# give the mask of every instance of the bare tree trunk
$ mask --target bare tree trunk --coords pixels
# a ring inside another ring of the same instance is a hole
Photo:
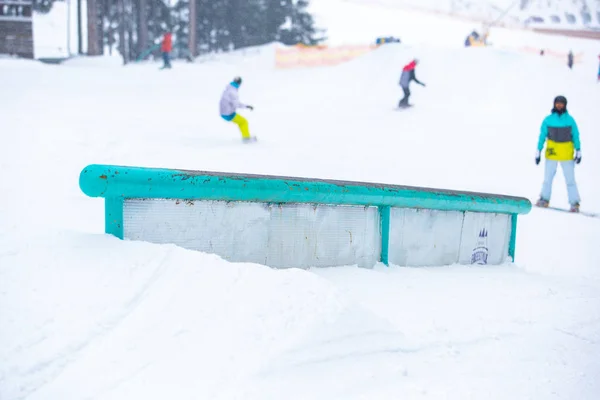
[[[104,0],[104,7],[105,11],[104,13],[105,19],[102,24],[106,26],[107,33],[105,46],[106,44],[109,50],[109,54],[111,57],[113,53],[113,49],[115,42],[115,30],[112,24],[112,21],[114,17],[114,8],[110,6],[112,6],[114,0]]]
[[[77,16],[78,48],[78,54],[83,54],[83,43],[82,22],[82,0],[77,0]]]
[[[196,0],[189,0],[189,31],[188,33],[189,37],[188,46],[191,58],[193,59],[197,54],[196,35],[197,37],[197,5]]]
[[[99,55],[103,55],[105,48],[104,43],[105,31],[105,27],[104,20],[106,12],[106,4],[104,0],[96,0],[97,8],[98,9],[96,22],[97,32],[96,42],[99,50]]]
[[[119,44],[118,48],[123,58],[123,64],[126,65],[129,61],[129,53],[127,48],[126,31],[126,25],[125,27],[126,21],[125,0],[118,0],[119,20]]]
[[[88,43],[87,50],[87,54],[93,56],[101,54],[98,44],[98,9],[96,0],[87,0],[87,37]]]
[[[147,7],[147,0],[139,0],[138,9],[138,24],[137,28],[138,36],[137,34],[138,48],[138,54],[142,54],[143,51],[145,51],[148,45],[148,30]]]
[[[128,0],[127,15],[127,20],[128,42],[128,51],[130,60],[135,58],[134,34],[134,17],[133,19],[134,14],[132,9],[133,5],[130,0]]]

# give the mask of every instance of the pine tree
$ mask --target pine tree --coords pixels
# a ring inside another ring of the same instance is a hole
[[[322,40],[321,32],[314,27],[314,20],[307,10],[309,4],[308,0],[181,0],[171,7],[165,0],[89,0],[91,6],[88,12],[88,48],[94,54],[102,54],[106,46],[111,53],[115,44],[124,59],[124,64],[145,54],[153,44],[159,42],[166,31],[171,31],[174,36],[174,57],[190,58],[189,38],[190,18],[195,18],[196,45],[193,52],[197,54],[226,51],[278,41],[288,44],[303,43],[309,45],[316,44]],[[49,12],[55,0],[33,0],[34,9],[39,12]],[[190,1],[195,1],[196,12],[194,16],[190,15]]]
[[[286,15],[289,19],[289,27],[280,30],[281,41],[285,44],[291,45],[300,43],[308,45],[315,45],[326,39],[321,35],[325,32],[318,30],[314,27],[314,19],[306,10],[309,4],[308,0],[297,0],[292,6],[290,12]]]
[[[274,32],[274,35],[270,38],[275,41],[282,41],[282,33],[284,30],[285,23],[291,20],[290,16],[293,12],[293,4],[292,0],[268,0],[269,2],[267,13],[266,12],[265,30],[270,33]]]

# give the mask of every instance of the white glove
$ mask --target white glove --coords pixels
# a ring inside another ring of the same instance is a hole
[[[575,158],[574,159],[576,164],[578,164],[580,163],[582,158],[581,151],[582,150],[577,150],[575,154]]]

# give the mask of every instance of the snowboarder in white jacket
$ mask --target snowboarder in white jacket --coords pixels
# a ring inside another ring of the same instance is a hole
[[[232,82],[229,83],[223,92],[221,97],[219,106],[220,110],[220,114],[223,119],[234,123],[238,126],[242,135],[242,140],[245,142],[250,141],[254,138],[250,136],[248,124],[247,120],[242,116],[237,113],[237,109],[242,108],[253,110],[252,106],[241,103],[239,100],[238,90],[243,80],[239,77],[235,77]]]

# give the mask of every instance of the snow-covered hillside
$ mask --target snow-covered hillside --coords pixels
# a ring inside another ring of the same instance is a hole
[[[128,399],[537,399],[597,400],[600,390],[600,220],[537,208],[519,219],[516,263],[493,267],[386,268],[362,269],[351,266],[330,269],[276,270],[253,264],[232,264],[215,256],[164,245],[119,240],[104,234],[103,201],[83,196],[77,184],[81,168],[90,163],[102,163],[329,178],[483,191],[537,198],[544,169],[533,160],[540,125],[557,93],[565,95],[581,132],[583,160],[576,170],[584,210],[600,211],[597,111],[600,95],[594,79],[598,60],[585,59],[573,71],[555,60],[509,50],[517,33],[498,29],[491,32],[497,47],[468,49],[460,46],[469,23],[458,25],[443,18],[362,8],[334,0],[321,9],[320,21],[327,21],[332,43],[351,41],[370,42],[379,29],[393,30],[393,20],[411,19],[401,27],[403,43],[386,46],[338,67],[274,70],[274,44],[193,63],[176,62],[172,70],[160,71],[153,62],[122,67],[118,58],[71,60],[62,65],[44,65],[31,61],[0,59],[0,130],[3,142],[0,153],[0,400]],[[254,112],[243,112],[260,141],[252,145],[241,145],[238,130],[218,117],[218,97],[234,75],[244,76],[241,99],[255,106]],[[397,85],[401,66],[416,55],[422,61],[416,74],[428,87],[414,87],[410,112],[393,110],[402,92]],[[552,200],[554,205],[566,206],[564,179],[557,173]],[[361,33],[347,19],[362,10],[370,22]],[[529,34],[520,41],[544,47],[546,38]],[[444,28],[442,35],[421,28],[430,22]],[[558,45],[584,48],[588,42],[564,41]]]
[[[595,0],[345,0],[352,3],[375,4],[384,5],[388,7],[405,7],[470,18],[476,20],[505,24],[512,26],[519,25],[536,26],[550,28],[593,28],[600,29],[600,0]]]
[[[588,27],[600,29],[600,0],[556,0],[552,1],[542,0],[526,0],[521,2],[520,12],[520,16],[523,20],[533,24],[542,24],[548,26],[575,27]]]

